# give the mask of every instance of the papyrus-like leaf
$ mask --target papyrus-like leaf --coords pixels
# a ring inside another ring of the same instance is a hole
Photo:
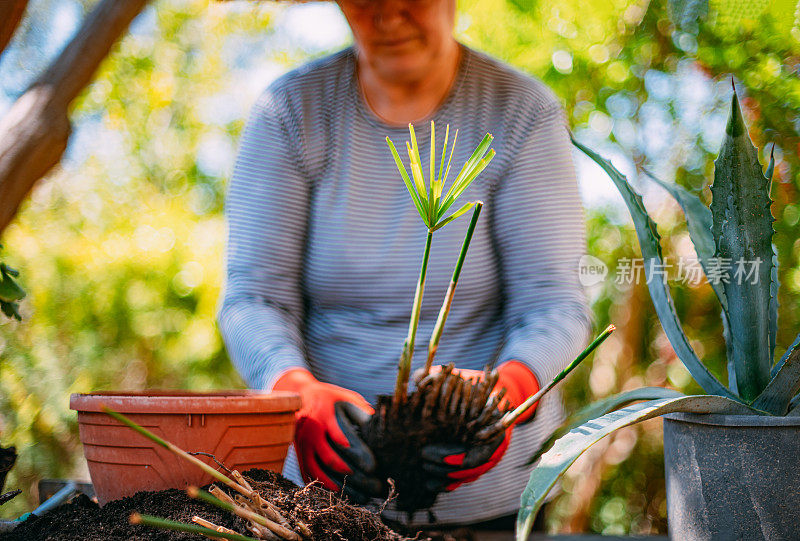
[[[728,279],[721,279],[725,292],[733,362],[739,395],[747,402],[754,400],[769,383],[772,360],[770,344],[771,310],[771,289],[773,260],[771,200],[769,196],[770,180],[764,176],[756,149],[751,143],[743,121],[737,98],[734,92],[724,143],[715,164],[715,177],[712,187],[712,227],[716,244],[716,256],[722,272],[728,271]]]
[[[641,196],[631,187],[625,176],[621,173],[608,161],[573,139],[573,144],[596,162],[609,176],[621,194],[632,216],[643,257],[646,276],[654,278],[648,280],[648,286],[658,317],[675,352],[701,387],[708,393],[727,397],[733,400],[740,400],[737,396],[730,392],[701,362],[691,347],[676,313],[666,281],[653,276],[654,270],[663,269],[663,262],[656,224],[650,217],[644,207]]]
[[[655,417],[672,412],[739,414],[763,414],[743,404],[723,397],[710,395],[699,395],[653,400],[632,405],[612,412],[590,421],[572,430],[565,436],[559,439],[551,449],[543,455],[538,465],[532,472],[528,483],[522,494],[517,520],[516,537],[517,541],[526,541],[537,513],[551,488],[583,452],[605,436],[619,429]]]

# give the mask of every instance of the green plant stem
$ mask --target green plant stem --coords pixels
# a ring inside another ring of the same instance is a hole
[[[428,263],[433,233],[429,228],[427,234],[425,247],[410,320],[408,334],[406,338],[398,365],[398,373],[395,391],[393,399],[393,405],[395,408],[406,401],[408,394],[408,386],[415,343],[415,337],[418,327],[422,301],[424,290]]]
[[[161,438],[127,418],[123,415],[109,408],[103,404],[100,409],[110,416],[161,446],[187,461],[195,465],[214,478],[247,497],[251,496],[251,492],[212,467],[173,444]]]
[[[511,426],[516,420],[538,401],[557,384],[561,381],[596,349],[616,328],[612,323],[598,336],[560,373],[545,387],[541,389],[536,393],[528,398],[513,410],[505,414],[497,423],[482,430],[478,435],[478,439],[487,439],[504,430]]]
[[[476,201],[471,220],[468,227],[463,244],[454,269],[453,274],[435,325],[428,347],[428,357],[426,363],[424,372],[421,377],[427,376],[430,371],[443,331],[443,329],[449,314],[455,291],[466,256],[483,204],[483,201]]]
[[[214,539],[227,539],[237,541],[259,541],[255,538],[239,534],[233,534],[225,532],[219,532],[215,530],[201,526],[164,519],[158,517],[133,513],[129,520],[131,524],[139,524],[166,530],[170,530],[198,534]]]

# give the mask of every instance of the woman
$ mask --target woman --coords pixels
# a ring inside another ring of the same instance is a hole
[[[356,499],[380,493],[384,482],[371,476],[375,461],[351,425],[370,413],[376,396],[393,392],[398,356],[406,333],[425,231],[383,139],[406,140],[408,123],[415,123],[419,141],[429,140],[430,121],[460,129],[453,163],[461,165],[486,132],[494,133],[497,157],[462,197],[485,201],[437,358],[472,371],[496,362],[512,404],[521,401],[563,368],[586,345],[590,324],[585,299],[577,279],[578,260],[584,249],[584,227],[563,113],[557,100],[544,85],[456,42],[452,35],[456,0],[338,0],[354,36],[355,46],[287,73],[268,88],[255,105],[243,136],[226,206],[230,227],[227,286],[218,321],[233,361],[251,388],[299,391],[303,398],[293,454],[288,457],[284,474],[296,481],[318,479],[334,490],[345,484]],[[445,489],[430,513],[418,513],[411,522],[422,523],[431,515],[438,524],[459,524],[484,521],[515,514],[528,472],[520,469],[535,448],[563,419],[559,397],[552,394],[541,401],[533,421],[510,430],[500,444],[487,449],[425,449],[435,467],[432,481]],[[430,336],[467,225],[459,221],[436,232],[418,334],[420,343]],[[424,365],[425,352],[418,348],[413,367]]]

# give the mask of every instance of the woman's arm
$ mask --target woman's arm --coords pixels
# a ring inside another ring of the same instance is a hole
[[[505,338],[498,360],[498,365],[510,360],[521,361],[531,368],[540,385],[545,385],[581,351],[587,342],[591,328],[591,317],[583,290],[578,281],[578,260],[585,252],[585,225],[563,111],[555,98],[551,99],[519,127],[524,135],[494,195],[492,213],[493,234],[500,258],[503,283]]]
[[[250,388],[270,389],[278,377],[290,368],[306,368],[302,331],[303,319],[303,302],[300,285],[305,242],[310,191],[307,176],[303,173],[299,155],[290,143],[297,140],[296,125],[290,121],[286,109],[272,91],[266,91],[252,109],[243,135],[226,202],[226,212],[229,227],[226,286],[222,305],[218,315],[218,321],[230,358]]]

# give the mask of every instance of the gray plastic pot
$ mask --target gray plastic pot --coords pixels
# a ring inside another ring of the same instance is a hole
[[[783,417],[685,414],[676,413],[664,415],[664,440],[669,536],[672,541],[785,540],[800,540],[800,417]]]

